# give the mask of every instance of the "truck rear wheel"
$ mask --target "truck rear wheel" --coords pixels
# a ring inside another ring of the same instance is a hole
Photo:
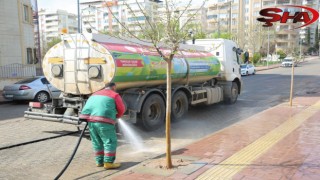
[[[172,103],[171,112],[172,121],[176,121],[181,120],[184,115],[188,112],[188,100],[186,95],[183,91],[179,91],[175,93],[172,99]]]
[[[161,96],[157,94],[152,94],[154,95],[149,96],[144,103],[142,109],[140,113],[140,121],[145,129],[149,131],[151,131],[157,129],[163,125],[165,117],[165,105],[163,100]]]
[[[237,83],[236,82],[232,82],[231,90],[227,97],[225,97],[225,103],[230,104],[234,104],[237,100],[239,92],[239,88]]]

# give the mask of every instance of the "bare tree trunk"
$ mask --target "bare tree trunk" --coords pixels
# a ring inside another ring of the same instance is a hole
[[[166,166],[169,170],[170,169],[174,166],[172,164],[171,153],[171,137],[170,133],[171,129],[171,72],[172,60],[168,60],[167,63],[167,91],[166,114]]]

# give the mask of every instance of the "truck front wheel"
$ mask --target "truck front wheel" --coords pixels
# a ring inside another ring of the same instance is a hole
[[[144,103],[142,109],[140,113],[140,121],[145,129],[149,131],[151,131],[157,129],[163,125],[165,117],[165,105],[163,100],[161,96],[157,94],[152,94],[154,95],[149,96]]]
[[[239,92],[239,88],[237,83],[236,82],[232,82],[231,90],[227,97],[225,97],[225,103],[230,104],[234,104],[237,100]]]
[[[188,111],[188,100],[186,95],[183,91],[179,91],[175,93],[172,99],[172,107],[171,111],[172,119],[173,121],[177,121],[181,119]]]

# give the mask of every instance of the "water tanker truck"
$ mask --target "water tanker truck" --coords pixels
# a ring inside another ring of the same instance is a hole
[[[115,82],[119,93],[122,97],[127,109],[125,118],[129,119],[134,123],[138,123],[148,130],[158,129],[165,122],[166,88],[166,63],[150,44],[133,40],[123,40],[100,34],[66,34],[62,36],[62,41],[54,46],[46,53],[42,64],[44,75],[51,84],[62,91],[60,98],[52,99],[52,103],[31,102],[29,108],[25,113],[25,117],[31,119],[51,121],[73,124],[80,124],[78,116],[87,100],[91,94],[103,88],[110,82]],[[187,113],[189,105],[204,104],[209,105],[223,101],[229,104],[235,103],[242,87],[239,62],[239,56],[241,51],[233,41],[220,39],[196,40],[196,44],[181,44],[179,51],[175,56],[172,63],[172,120],[179,120]],[[164,48],[164,53],[169,53]]]

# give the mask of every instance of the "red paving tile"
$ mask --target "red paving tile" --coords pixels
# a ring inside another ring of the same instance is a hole
[[[249,164],[240,172],[235,175],[233,179],[245,180],[276,179],[320,179],[320,110],[287,136],[272,147],[265,153]],[[221,162],[248,145],[255,141],[283,123],[293,116],[304,110],[309,106],[319,101],[320,98],[310,97],[295,98],[294,104],[297,106],[290,107],[285,104],[280,105],[270,109],[222,130],[208,137],[203,139],[173,153],[175,155],[191,156],[201,158],[198,161],[210,163],[192,174],[188,176],[178,171],[166,179],[194,179],[215,165]],[[150,175],[132,174],[125,174],[116,178],[119,179],[164,179],[164,177]]]
[[[320,124],[320,111],[306,121],[301,126],[286,137],[273,147],[265,154],[261,157],[255,160],[252,164],[258,166],[253,169],[250,166],[237,174],[240,176],[244,174],[249,174],[253,172],[256,174],[263,175],[267,172],[268,178],[270,174],[275,178],[295,178],[299,177],[304,178],[312,177],[313,178],[320,179],[320,159],[319,155],[320,149],[320,137],[319,139],[320,132],[320,128],[314,128],[314,126],[310,126],[310,124]],[[300,168],[302,167],[308,167],[306,168]],[[300,176],[302,172],[303,176]]]

